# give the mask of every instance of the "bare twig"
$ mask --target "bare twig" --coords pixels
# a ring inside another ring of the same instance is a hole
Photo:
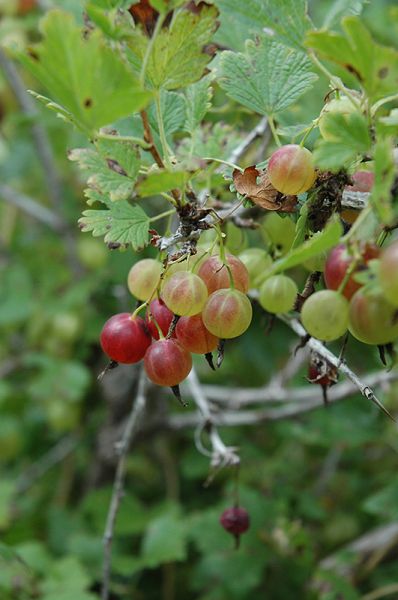
[[[362,210],[367,205],[370,193],[366,192],[361,192],[346,190],[343,191],[341,206],[345,208],[349,208],[358,210]]]
[[[193,398],[201,414],[201,418],[199,422],[199,426],[208,432],[212,449],[210,454],[211,456],[211,466],[216,469],[230,465],[238,465],[240,460],[235,447],[227,447],[220,437],[213,420],[213,416],[207,399],[204,393],[194,368],[193,367],[187,379],[187,384],[191,392]]]
[[[103,541],[104,547],[103,572],[101,596],[102,600],[108,600],[109,596],[109,592],[111,571],[111,560],[113,537],[115,524],[120,504],[124,491],[124,484],[127,454],[133,438],[137,430],[138,425],[144,412],[146,404],[145,394],[146,378],[143,368],[141,368],[137,386],[137,391],[129,418],[128,418],[124,432],[120,441],[116,446],[116,450],[119,456],[114,482],[112,496],[109,508]]]
[[[211,401],[223,404],[227,404],[230,408],[236,409],[242,406],[263,403],[280,403],[310,401],[314,400],[317,401],[320,397],[319,387],[315,385],[310,385],[294,388],[287,388],[276,384],[271,380],[267,385],[255,388],[249,388],[229,387],[218,385],[203,385],[203,391]],[[398,380],[398,373],[395,371],[388,372],[384,371],[378,371],[363,378],[362,383],[368,387],[387,383]],[[334,400],[341,399],[356,392],[358,388],[357,385],[351,382],[343,382],[333,386],[329,393]]]
[[[357,565],[363,562],[364,557],[368,556],[381,548],[387,547],[390,548],[398,543],[398,523],[394,522],[374,529],[349,544],[337,553],[325,558],[320,564],[321,570],[335,570],[344,576],[348,576]],[[357,556],[357,560],[355,564],[351,561],[343,560],[339,559],[340,552],[349,553]]]
[[[39,123],[34,121],[38,114],[35,103],[26,91],[25,86],[14,64],[8,57],[4,50],[0,48],[0,66],[22,110],[32,121],[31,129],[34,143],[37,150],[37,155],[42,165],[49,193],[50,198],[54,207],[59,207],[62,203],[62,187],[53,156],[50,142],[45,130]]]
[[[268,128],[268,121],[267,117],[263,117],[257,125],[242,141],[232,152],[228,158],[228,162],[232,163],[236,163],[241,157],[253,142],[258,138],[264,135]]]
[[[371,388],[366,384],[347,366],[345,362],[338,358],[319,341],[311,337],[307,342],[307,346],[313,350],[341,372],[356,386],[363,396],[374,403],[388,416],[394,421],[395,420],[386,408],[381,403],[376,396]],[[302,338],[306,336],[307,332],[296,318],[292,318],[285,315],[280,315],[280,319],[288,325],[296,334]]]
[[[281,407],[267,409],[230,411],[226,410],[212,412],[212,423],[216,426],[228,426],[255,425],[269,421],[277,421],[300,416],[317,409],[323,406],[323,399],[318,386],[305,387],[286,390],[284,397],[286,401]],[[171,415],[166,424],[169,428],[178,430],[188,427],[196,427],[202,422],[200,415],[193,413]],[[334,386],[329,390],[329,403],[333,404],[357,393],[358,385],[348,381]],[[398,373],[377,372],[363,380],[363,385],[368,387],[386,383],[398,379]],[[204,390],[208,390],[211,386],[203,386]],[[231,397],[231,389],[227,389]]]
[[[61,233],[65,246],[68,263],[73,273],[78,277],[82,275],[82,268],[76,256],[75,240],[63,215],[62,207],[63,201],[63,193],[61,180],[55,162],[49,138],[45,129],[37,120],[38,112],[34,102],[25,89],[25,85],[14,64],[8,57],[5,51],[0,46],[0,66],[19,104],[22,111],[31,121],[31,127],[33,142],[36,148],[38,158],[42,166],[43,172],[54,214],[50,217],[49,210],[37,203],[35,205],[23,195],[19,194],[19,207]],[[2,192],[6,200],[11,203],[11,196],[6,197],[4,188]],[[38,212],[33,211],[34,206]]]
[[[58,232],[62,231],[64,229],[64,225],[62,221],[56,213],[44,206],[34,199],[24,194],[13,189],[6,184],[0,183],[0,198],[3,198],[7,202],[17,207],[30,216],[42,222]]]
[[[52,448],[36,462],[30,466],[28,468],[19,478],[16,484],[16,493],[21,494],[25,492],[38,480],[42,477],[52,468],[61,462],[70,454],[74,451],[78,443],[78,438],[72,434],[63,438]]]

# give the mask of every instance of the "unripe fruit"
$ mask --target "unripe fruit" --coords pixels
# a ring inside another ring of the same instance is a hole
[[[178,341],[186,350],[193,353],[204,354],[211,352],[216,349],[219,341],[219,339],[208,331],[203,323],[201,314],[189,317],[182,317],[178,320],[175,331],[175,334]]]
[[[91,270],[97,270],[103,267],[107,261],[109,252],[104,243],[91,237],[81,236],[77,243],[77,253],[82,265]]]
[[[353,174],[350,178],[354,181],[352,186],[347,186],[346,189],[350,191],[366,192],[370,192],[372,190],[374,183],[374,173],[370,171],[360,170]]]
[[[241,260],[230,254],[226,256],[226,266],[218,256],[213,256],[209,257],[202,262],[198,271],[198,274],[205,283],[209,294],[217,290],[231,287],[231,281],[227,266],[229,267],[232,278],[235,288],[243,292],[247,292],[249,288],[249,274],[245,266]]]
[[[250,518],[248,512],[244,508],[238,507],[232,507],[225,510],[222,514],[220,518],[220,523],[225,530],[235,536],[238,536],[244,533],[249,529],[250,523]]]
[[[263,222],[260,232],[264,240],[267,244],[271,243],[280,254],[284,254],[290,250],[295,237],[295,223],[288,217],[281,218],[276,212],[273,212],[267,216]]]
[[[186,272],[188,269],[188,261],[186,260],[182,260],[184,261],[175,262],[168,265],[164,274],[161,284],[161,289],[162,289],[168,279],[170,279],[175,273],[180,272]]]
[[[237,337],[247,330],[251,322],[252,316],[252,307],[250,301],[247,296],[238,290],[226,289],[222,289],[215,292],[210,295],[202,313],[203,322],[206,328],[214,335],[222,339],[228,339]]]
[[[130,364],[140,361],[144,356],[146,351],[152,342],[151,337],[142,318],[137,316],[133,318],[130,313],[119,313],[110,318],[105,324],[102,330],[100,340],[103,351],[108,355],[110,359],[119,363]]]
[[[208,292],[205,284],[199,276],[186,271],[176,273],[165,282],[162,291],[162,298],[168,308],[175,314],[181,316],[189,316],[197,314],[201,312],[206,302],[208,296]]]
[[[346,331],[348,326],[348,311],[349,307],[348,302],[345,298],[336,291],[328,290],[322,290],[313,294],[304,302],[301,313],[301,320],[303,325],[309,334],[314,337],[323,341],[332,341],[337,339],[343,335]]]
[[[164,339],[155,342],[149,347],[145,355],[144,362],[144,367],[149,379],[156,384],[166,386],[173,387],[177,385],[187,377],[192,367],[192,358],[189,352],[182,347],[176,339]]]
[[[72,312],[60,312],[55,315],[52,322],[52,331],[57,341],[61,341],[66,343],[70,343],[74,341],[80,333],[81,327],[81,321],[78,315]]]
[[[288,312],[293,309],[298,291],[297,286],[293,279],[284,275],[276,275],[267,279],[260,288],[259,301],[262,307],[269,312],[275,314]]]
[[[379,279],[385,297],[393,306],[398,307],[398,242],[395,242],[384,250],[380,260]]]
[[[356,112],[356,108],[347,96],[343,96],[340,98],[335,98],[329,101],[324,107],[321,113],[318,123],[319,129],[322,136],[325,140],[332,141],[336,141],[336,136],[331,133],[328,129],[327,124],[327,115],[332,114],[338,113],[344,115],[348,115]]]
[[[313,163],[312,153],[307,149],[295,144],[291,144],[282,147],[275,151],[271,156],[268,162],[268,175],[272,184],[277,190],[285,195],[296,195],[304,192],[311,188],[315,181],[316,175]]]
[[[157,340],[159,339],[159,332],[157,327],[155,321],[165,337],[168,333],[169,328],[174,316],[174,315],[161,299],[156,298],[150,302],[145,318],[145,322],[148,330],[153,338]]]
[[[157,260],[148,258],[139,261],[133,265],[129,272],[127,282],[128,288],[132,295],[138,299],[144,301],[149,300],[155,292],[159,284],[162,270],[162,264]]]
[[[272,258],[263,248],[249,248],[243,251],[238,257],[246,267],[249,274],[250,288],[256,288],[263,275],[272,265]]]
[[[383,345],[391,342],[398,338],[398,323],[396,317],[397,309],[386,300],[382,294],[376,291],[372,291],[365,292],[360,288],[351,299],[349,313],[349,331],[355,338],[364,343],[374,345]]]

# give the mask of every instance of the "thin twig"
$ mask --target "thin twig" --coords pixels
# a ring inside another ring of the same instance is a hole
[[[277,421],[300,416],[324,406],[322,395],[317,385],[308,390],[309,385],[301,388],[287,389],[285,398],[287,402],[280,407],[254,410],[242,410],[234,411],[225,409],[212,412],[212,422],[214,426],[225,426],[229,427],[246,425],[251,426],[270,421]],[[165,425],[171,429],[179,430],[188,427],[197,427],[201,422],[201,416],[196,413],[171,415]],[[359,387],[350,382],[344,382],[331,388],[328,395],[330,405],[356,394]],[[364,380],[363,385],[374,386],[398,379],[398,373],[377,372]],[[209,386],[203,386],[205,391]]]
[[[62,221],[56,213],[44,206],[34,199],[21,192],[15,190],[5,184],[0,183],[0,198],[17,207],[30,216],[38,220],[47,225],[55,231],[60,232],[64,230],[64,225]]]
[[[148,149],[159,168],[164,169],[165,165],[163,160],[160,155],[155,145],[151,130],[147,113],[144,109],[140,113],[140,114],[143,125],[144,131],[144,139],[149,145],[149,149]],[[179,189],[172,189],[171,193],[178,206],[181,201],[181,195]]]
[[[38,215],[31,211],[31,216],[35,216],[43,222],[46,218],[46,223],[61,233],[65,246],[68,263],[73,273],[78,277],[82,276],[83,271],[76,255],[75,240],[67,221],[63,216],[63,193],[61,180],[56,166],[50,141],[45,129],[37,120],[39,113],[33,100],[26,90],[25,85],[14,64],[8,57],[5,51],[0,46],[0,66],[23,112],[31,122],[32,137],[43,172],[48,191],[50,201],[58,222],[55,227],[55,220],[51,217],[52,225],[49,220],[49,214],[44,212],[44,207],[36,206],[39,211]],[[26,202],[26,196],[20,207],[27,211],[28,204],[33,210],[32,203]]]
[[[20,76],[14,64],[8,57],[4,50],[0,48],[0,66],[21,108],[22,112],[32,120],[31,130],[32,130],[33,141],[36,147],[38,158],[42,165],[52,205],[58,209],[62,204],[63,197],[60,179],[55,163],[49,139],[47,133],[40,123],[35,121],[38,113],[34,102],[26,91],[25,85]]]
[[[116,446],[116,450],[119,456],[114,482],[112,496],[109,508],[103,541],[104,547],[103,568],[103,572],[101,596],[102,600],[108,600],[110,584],[112,547],[115,524],[120,504],[123,497],[127,455],[133,438],[137,430],[138,425],[145,410],[146,402],[145,394],[146,376],[142,367],[138,378],[137,391],[130,415],[120,442]]]
[[[220,437],[213,420],[213,416],[208,402],[194,368],[193,367],[187,379],[187,384],[194,400],[201,414],[202,428],[208,431],[209,436],[212,449],[211,454],[211,467],[217,468],[229,465],[238,465],[240,460],[235,447],[227,447]]]
[[[19,494],[25,493],[34,483],[42,477],[52,468],[61,462],[76,449],[78,442],[78,438],[74,435],[70,435],[63,438],[36,462],[29,466],[25,472],[21,474],[16,484],[16,493]]]
[[[268,117],[263,117],[259,122],[255,128],[251,131],[232,152],[228,158],[228,162],[232,163],[236,163],[256,139],[263,136],[266,132],[268,128]]]
[[[339,369],[358,389],[364,397],[376,404],[382,411],[394,421],[395,420],[386,408],[381,403],[376,396],[371,388],[366,384],[348,367],[346,363],[337,357],[318,340],[311,338],[307,341],[307,346],[316,352],[332,365]],[[296,318],[292,318],[285,315],[280,315],[279,318],[284,322],[299,336],[303,338],[308,334],[301,324]]]

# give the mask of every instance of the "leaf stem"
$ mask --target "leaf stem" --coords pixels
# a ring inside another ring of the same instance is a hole
[[[317,125],[318,119],[315,119],[312,123],[310,127],[308,127],[301,141],[300,142],[300,147],[303,147],[306,140],[310,134],[313,130],[316,125]]]
[[[268,118],[268,124],[274,139],[274,140],[278,147],[282,147],[280,146],[282,145],[279,137],[277,133],[275,122],[273,116],[269,115]]]
[[[371,108],[371,114],[373,117],[380,107],[387,103],[398,99],[398,94],[393,94],[395,95],[388,96],[377,101]]]
[[[161,219],[169,216],[175,213],[175,211],[174,209],[170,209],[170,210],[163,212],[155,216],[150,218],[149,220],[151,223],[157,221]]]
[[[160,91],[155,96],[155,102],[156,108],[157,118],[159,129],[159,134],[163,152],[163,157],[165,164],[168,169],[172,169],[172,167],[169,156],[169,150],[166,137],[164,126],[163,115],[162,116],[160,97]]]
[[[369,205],[361,211],[361,213],[356,220],[350,229],[347,233],[341,240],[342,243],[347,243],[347,241],[351,239],[356,231],[362,224],[367,218],[372,211],[372,207],[373,206]]]
[[[237,165],[231,162],[221,159],[213,157],[203,157],[203,160],[211,161],[226,165],[234,169],[236,169],[240,171],[241,172],[243,172],[243,169]]]
[[[346,97],[348,97],[356,109],[360,109],[360,103],[342,83],[340,79],[332,74],[320,61],[317,57],[313,51],[309,51],[309,57],[319,69],[330,81],[335,88],[343,92]]]

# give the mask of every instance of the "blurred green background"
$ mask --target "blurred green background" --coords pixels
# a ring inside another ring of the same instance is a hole
[[[97,341],[104,321],[114,313],[132,309],[134,305],[125,285],[128,270],[138,257],[130,251],[109,251],[101,241],[79,231],[76,223],[84,206],[83,179],[66,157],[67,150],[85,144],[83,139],[24,93],[18,99],[9,83],[17,77],[23,88],[38,88],[35,82],[1,52],[0,71],[0,518],[0,600],[93,600],[99,597],[102,562],[102,540],[116,463],[114,443],[118,440],[136,388],[136,368],[121,366],[98,383],[97,376],[107,364]],[[150,426],[154,418],[183,411],[167,391],[154,390],[149,400],[148,425],[138,436],[128,457],[126,489],[116,527],[113,553],[112,600],[223,600],[317,598],[328,600],[384,597],[383,589],[398,599],[397,534],[372,552],[362,563],[343,547],[377,526],[398,522],[397,442],[396,427],[373,406],[358,395],[324,410],[320,397],[320,409],[294,419],[220,430],[225,443],[239,446],[242,460],[240,497],[251,516],[251,527],[237,552],[218,522],[221,512],[233,503],[233,475],[226,468],[205,488],[210,462],[195,449],[193,429],[171,431],[161,426]],[[204,383],[234,386],[258,386],[266,383],[286,362],[295,337],[279,322],[266,337],[264,316],[256,312],[254,326],[241,338],[228,346],[222,369],[213,374],[199,357],[196,370]],[[76,0],[53,1],[0,0],[0,47],[24,47],[38,39],[38,20],[52,6],[62,7],[82,19],[82,3]],[[365,5],[364,18],[380,42],[396,43],[397,31],[390,28],[389,15],[397,3],[378,0]],[[322,79],[314,91],[287,113],[286,124],[309,121],[319,112],[326,85]],[[353,343],[348,348],[348,364],[361,375],[380,367],[376,351]],[[310,2],[310,13],[318,24],[331,2]],[[321,569],[321,560],[338,552],[344,568]],[[398,407],[397,386],[380,395],[392,411]],[[37,136],[48,137],[51,156],[39,156]],[[231,112],[221,117],[243,129],[242,117]],[[291,384],[305,385],[306,368],[304,364]],[[41,215],[29,197],[48,210]],[[48,160],[56,177],[49,177]]]

